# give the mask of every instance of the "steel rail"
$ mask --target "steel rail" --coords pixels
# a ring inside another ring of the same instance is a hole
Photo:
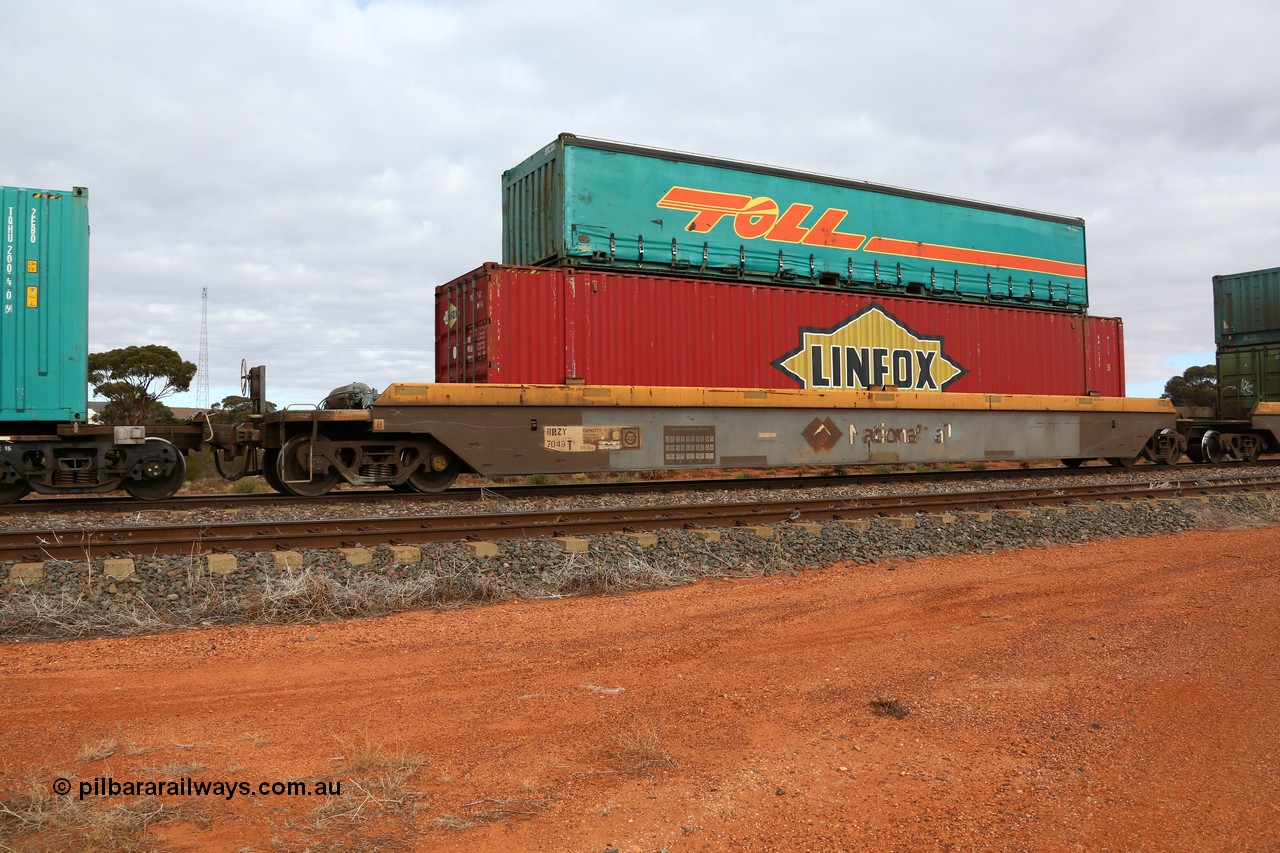
[[[440,493],[395,492],[388,489],[341,489],[322,496],[306,498],[272,493],[245,494],[179,495],[163,501],[147,502],[117,495],[46,497],[30,496],[12,504],[0,506],[0,518],[7,514],[87,512],[149,512],[231,507],[282,506],[315,503],[414,501],[420,503],[447,501],[476,501],[494,497],[513,500],[586,495],[618,495],[691,491],[826,488],[845,486],[925,482],[962,482],[975,479],[1016,479],[1032,477],[1073,478],[1083,476],[1122,476],[1130,474],[1184,474],[1189,471],[1214,471],[1231,477],[1231,467],[1206,463],[1185,463],[1170,467],[1146,465],[1129,468],[1105,466],[1024,468],[880,473],[822,474],[771,477],[649,480],[626,483],[611,482],[538,485],[489,485],[478,487],[455,487]],[[1251,463],[1250,468],[1280,467],[1280,458]]]
[[[628,508],[622,507],[443,516],[232,522],[0,532],[0,560],[86,559],[97,556],[187,554],[234,550],[320,549],[465,540],[486,540],[633,531],[686,527],[716,527],[771,524],[791,520],[819,520],[1076,503],[1127,498],[1155,498],[1280,489],[1280,478],[1239,482],[1173,481],[1157,484],[1125,483],[1043,487],[943,494],[832,498]]]

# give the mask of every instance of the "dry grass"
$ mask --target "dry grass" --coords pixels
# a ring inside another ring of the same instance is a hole
[[[197,775],[208,769],[207,765],[198,762],[190,763],[180,763],[176,762],[156,767],[139,768],[138,773],[149,778],[160,778],[173,779]]]
[[[1215,531],[1248,530],[1272,526],[1280,515],[1280,498],[1272,497],[1266,502],[1271,505],[1262,512],[1243,516],[1212,503],[1206,504],[1186,503],[1184,509],[1193,521],[1197,529]],[[1254,501],[1258,501],[1263,497],[1255,494]]]
[[[489,564],[464,555],[449,556],[412,577],[390,577],[378,572],[365,572],[349,578],[335,577],[312,567],[283,576],[262,578],[254,589],[237,588],[205,573],[194,555],[185,577],[186,606],[138,596],[130,601],[116,601],[104,609],[101,598],[25,592],[14,593],[0,602],[0,639],[62,639],[95,636],[122,636],[232,624],[291,624],[383,615],[411,610],[458,607],[516,599],[531,600],[563,596],[617,594],[634,590],[670,587],[705,577],[733,576],[771,571],[771,567],[738,564],[718,555],[702,555],[697,561],[663,565],[636,554],[619,554],[602,559],[571,553],[560,563],[536,576],[494,572]]]
[[[459,563],[444,565],[418,578],[396,579],[373,573],[343,581],[310,569],[280,578],[265,578],[257,590],[235,595],[218,582],[189,578],[189,583],[203,598],[196,607],[154,609],[141,597],[106,610],[89,597],[24,593],[13,594],[0,603],[0,638],[54,639],[145,634],[187,627],[251,623],[284,624],[372,616],[432,607],[452,607],[517,598],[518,593],[505,587],[501,579],[481,571],[476,565]]]
[[[344,581],[309,569],[284,577],[266,579],[253,612],[254,620],[276,623],[305,622],[378,615],[425,607],[443,607],[498,601],[513,597],[497,578],[480,571],[477,567],[455,564],[438,567],[436,571],[411,579],[392,579],[379,574],[368,574]]]
[[[659,732],[654,727],[636,724],[616,736],[609,751],[609,764],[615,772],[647,777],[654,769],[676,768],[676,763],[664,745]]]
[[[306,835],[306,850],[397,849],[420,835],[422,827],[418,823],[421,813],[431,805],[432,797],[412,784],[427,763],[424,758],[399,746],[390,746],[366,734],[354,742],[339,742],[339,755],[331,759],[338,767],[336,775],[343,777],[341,795],[329,798],[323,806],[312,811],[304,826],[297,827]],[[460,831],[501,821],[534,817],[548,808],[548,801],[540,799],[487,797],[463,804],[459,813],[438,815],[431,824],[438,829]],[[535,793],[538,786],[526,779],[520,788],[525,795]],[[443,775],[438,781],[446,783],[452,780]]]
[[[550,804],[548,800],[505,798],[484,798],[462,805],[474,811],[463,814],[445,814],[434,819],[433,824],[436,828],[455,832],[504,821],[529,819],[538,816],[547,810]]]
[[[373,847],[398,846],[399,842],[415,834],[417,814],[430,804],[430,794],[410,788],[410,783],[425,764],[425,759],[400,747],[389,747],[366,734],[358,743],[340,743],[343,754],[337,760],[342,789],[340,795],[329,797],[325,803],[309,814],[304,831],[312,838],[323,836],[337,846],[332,849],[367,849]]]
[[[76,760],[83,762],[100,761],[115,754],[120,748],[120,742],[116,740],[106,740],[93,744],[85,744],[76,755]]]
[[[433,820],[433,824],[436,828],[448,831],[461,831],[472,828],[478,825],[476,821],[457,815],[448,814],[438,817]]]
[[[0,637],[37,639],[76,638],[90,636],[112,636],[156,632],[173,626],[172,621],[164,619],[155,611],[148,607],[139,606],[111,611],[104,611],[83,596],[54,596],[37,593],[17,593],[7,597],[0,609]]]
[[[379,792],[398,795],[404,792],[406,783],[417,775],[426,762],[422,756],[408,751],[402,747],[389,747],[365,734],[358,744],[342,744],[343,758],[340,767],[351,779]]]
[[[908,716],[909,712],[907,708],[900,700],[893,698],[880,697],[873,700],[869,703],[873,713],[879,716],[886,716],[901,720]]]
[[[542,573],[539,578],[540,584],[550,594],[563,596],[616,594],[632,590],[670,587],[692,580],[692,575],[684,571],[656,566],[632,554],[621,560],[598,561],[575,552],[558,566]]]
[[[178,822],[207,823],[207,818],[201,810],[188,805],[167,805],[150,796],[106,807],[101,800],[78,800],[70,796],[56,796],[50,792],[47,781],[31,780],[25,789],[7,795],[0,802],[0,849],[8,851],[49,851],[66,850],[132,853],[159,849],[159,843],[148,831],[150,827]]]
[[[30,639],[54,639],[145,634],[187,627],[251,623],[288,624],[373,616],[424,608],[448,608],[520,598],[608,593],[673,585],[688,579],[637,560],[625,565],[596,565],[572,558],[527,589],[510,588],[503,578],[470,563],[444,564],[416,578],[396,579],[372,572],[352,579],[339,579],[309,568],[283,577],[265,578],[257,590],[235,595],[215,581],[188,579],[203,598],[197,607],[154,609],[142,597],[106,610],[88,597],[26,593],[12,594],[0,606],[0,637]]]

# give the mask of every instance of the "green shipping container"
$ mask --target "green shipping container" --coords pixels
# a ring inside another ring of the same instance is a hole
[[[1280,343],[1280,267],[1229,275],[1213,276],[1213,289],[1216,344],[1220,347],[1251,346],[1270,343]]]
[[[0,186],[0,381],[0,429],[9,434],[26,425],[44,422],[85,421],[87,412],[88,219],[86,189],[55,191]]]
[[[558,139],[503,175],[503,263],[510,265],[567,265],[610,268],[621,272],[772,281],[1080,311],[1088,305],[1084,220],[856,181],[562,134]]]
[[[1248,417],[1257,402],[1280,402],[1280,343],[1277,344],[1246,347],[1220,348],[1217,355],[1219,402],[1219,417],[1229,419],[1242,419]]]

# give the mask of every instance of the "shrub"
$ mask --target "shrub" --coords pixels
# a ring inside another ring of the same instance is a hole
[[[252,494],[263,493],[271,491],[270,487],[261,479],[255,476],[241,478],[230,485],[229,492],[237,494]]]

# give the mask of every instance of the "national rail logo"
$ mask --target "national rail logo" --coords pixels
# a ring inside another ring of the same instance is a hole
[[[918,335],[877,304],[872,304],[828,329],[801,329],[799,346],[773,361],[773,366],[794,378],[804,389],[834,389],[865,390],[891,387],[903,391],[941,391],[966,373],[966,369],[945,354],[942,338]]]

